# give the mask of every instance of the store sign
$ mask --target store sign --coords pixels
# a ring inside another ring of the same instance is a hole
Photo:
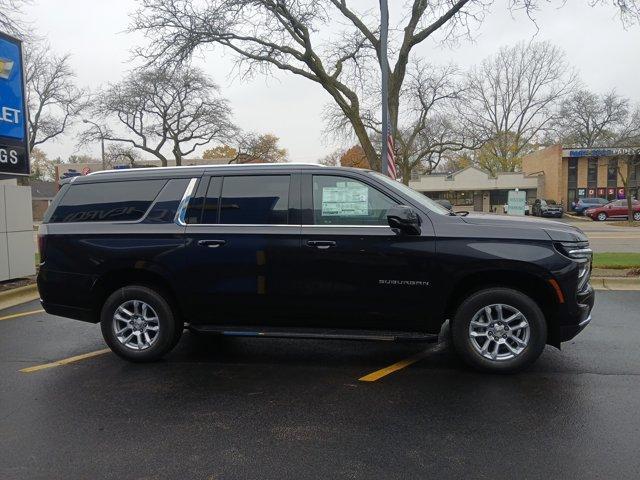
[[[605,197],[606,193],[606,189],[604,188],[598,188],[597,193],[598,191],[598,197],[602,198]]]
[[[596,189],[590,188],[592,189],[588,189],[588,197],[594,197],[596,193]]]
[[[578,191],[578,197],[581,198],[585,197],[586,193],[586,189],[583,188],[579,188]]]
[[[566,149],[562,152],[564,157],[611,157],[635,155],[640,155],[640,147],[631,147],[627,148],[596,148],[574,149]]]
[[[525,215],[526,191],[514,190],[508,191],[508,209],[507,211],[508,215],[523,216]]]
[[[625,189],[623,188],[618,188],[617,193],[617,198],[620,199],[625,199],[626,197],[625,193]]]
[[[15,175],[29,175],[30,171],[27,138],[27,131],[24,76],[23,70],[22,41],[0,32],[0,174]]]

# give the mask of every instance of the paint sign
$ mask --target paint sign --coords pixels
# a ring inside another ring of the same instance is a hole
[[[525,216],[526,200],[526,191],[514,190],[508,191],[508,209],[507,211],[508,215],[519,216]]]
[[[0,32],[0,174],[15,176],[20,175],[29,175],[30,171],[28,149],[24,74],[23,65],[22,42],[17,39]]]

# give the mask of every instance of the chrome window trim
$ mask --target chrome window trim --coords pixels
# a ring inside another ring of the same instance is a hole
[[[190,200],[191,200],[198,178],[196,177],[190,179],[189,183],[186,188],[182,198],[177,209],[174,221],[180,226],[186,226],[186,219],[185,221],[187,207]]]
[[[199,224],[193,223],[195,224],[188,224],[189,227],[301,227],[324,228],[334,228],[338,227],[345,228],[382,228],[391,229],[391,226],[379,225],[318,225],[296,224]]]

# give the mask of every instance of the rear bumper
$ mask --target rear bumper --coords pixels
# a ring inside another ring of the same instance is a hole
[[[564,342],[572,339],[582,331],[591,321],[591,314],[595,299],[595,293],[592,287],[589,285],[587,290],[577,295],[577,309],[575,314],[566,319],[566,323],[561,325],[560,326],[560,342]]]
[[[89,309],[71,306],[48,303],[41,299],[40,302],[43,308],[48,314],[74,319],[96,324],[99,320],[93,311]]]
[[[50,270],[45,267],[40,269],[37,279],[38,288],[40,293],[41,303],[46,312],[50,314],[94,323],[99,321],[93,307],[92,287],[94,283],[94,279],[91,275],[77,274]]]

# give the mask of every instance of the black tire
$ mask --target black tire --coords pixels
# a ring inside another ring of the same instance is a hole
[[[482,371],[494,373],[513,373],[521,370],[532,364],[541,354],[545,346],[547,337],[547,327],[544,315],[534,300],[520,291],[507,288],[494,288],[476,292],[460,304],[452,320],[451,333],[453,346],[455,350],[469,366]],[[503,304],[513,307],[518,310],[524,315],[529,326],[529,340],[527,345],[521,353],[511,359],[495,360],[486,358],[473,346],[469,331],[470,324],[475,314],[485,307],[496,304]]]
[[[183,323],[177,320],[169,304],[159,292],[147,286],[133,285],[118,289],[108,297],[103,306],[101,313],[101,328],[104,340],[113,352],[123,358],[133,362],[151,362],[161,358],[175,347],[181,337],[183,329]],[[116,335],[113,317],[119,306],[130,300],[139,300],[149,305],[156,313],[158,320],[158,327],[157,337],[149,347],[143,350],[135,350],[121,343]]]

